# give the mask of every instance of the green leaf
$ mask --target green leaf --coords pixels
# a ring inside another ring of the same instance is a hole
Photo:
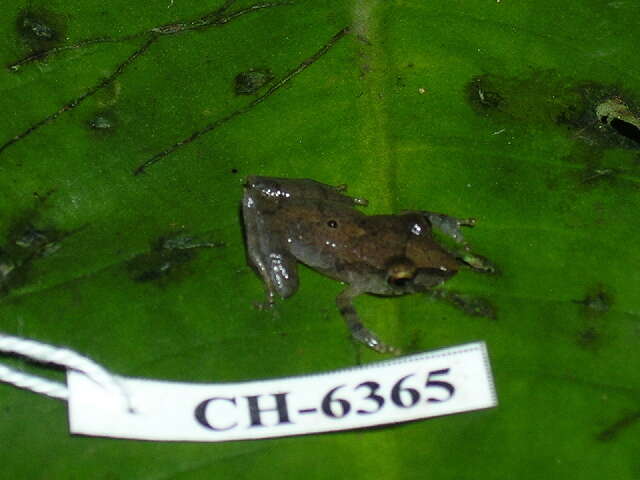
[[[262,282],[246,264],[238,209],[244,177],[252,174],[314,179],[333,185],[347,183],[351,194],[370,199],[370,214],[420,208],[479,220],[467,236],[475,250],[499,267],[496,276],[463,271],[443,287],[449,295],[415,295],[398,298],[361,297],[355,302],[362,319],[385,340],[408,351],[420,351],[482,339],[488,344],[501,405],[494,409],[367,431],[223,444],[169,444],[69,437],[64,404],[5,386],[0,386],[0,462],[7,477],[26,478],[277,478],[284,476],[318,478],[640,478],[640,395],[640,309],[639,157],[640,73],[636,49],[640,7],[632,2],[397,1],[367,0],[252,4],[243,0],[209,5],[193,1],[19,1],[7,4],[0,14],[0,103],[0,331],[74,348],[119,374],[186,381],[229,381],[311,373],[385,358],[353,344],[333,301],[343,286],[303,267],[299,293],[268,311],[254,308],[263,298]],[[31,371],[33,367],[15,359],[12,364]]]

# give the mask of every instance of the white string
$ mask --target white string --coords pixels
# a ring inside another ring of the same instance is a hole
[[[65,384],[26,374],[23,372],[1,365],[0,366],[0,382],[8,383],[17,387],[54,398],[64,400],[68,400],[68,390]]]
[[[128,407],[129,406],[128,397],[122,386],[118,382],[117,378],[96,362],[69,349],[53,346],[28,339],[8,335],[0,334],[0,353],[16,354],[37,362],[53,364],[81,372],[109,392],[122,397]],[[9,384],[57,399],[68,400],[68,390],[65,384],[53,381],[2,365],[0,365],[0,381]]]

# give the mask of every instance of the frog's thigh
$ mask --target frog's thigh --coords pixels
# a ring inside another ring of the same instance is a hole
[[[247,255],[249,258],[249,263],[258,270],[267,290],[268,302],[273,303],[274,291],[271,280],[267,274],[267,268],[263,256],[260,251],[258,227],[258,215],[253,206],[253,201],[247,192],[242,202],[242,220],[244,221],[245,239],[247,247]]]
[[[281,245],[282,241],[281,235],[277,232],[272,223],[271,216],[263,214],[266,200],[254,192],[248,191],[245,195],[243,202],[243,216],[246,234],[247,253],[251,262],[259,272],[265,284],[270,302],[273,302],[275,293],[284,298],[292,295],[298,288],[297,261],[292,255],[284,250]]]
[[[324,202],[328,201],[348,206],[359,205],[367,205],[367,201],[364,199],[350,197],[341,193],[346,190],[346,186],[333,186],[321,183],[311,179],[294,179],[270,177],[251,176],[247,178],[247,188],[256,192],[260,192],[263,196],[270,197],[279,197],[281,201],[305,201]]]
[[[298,287],[297,261],[290,253],[278,252],[274,251],[268,254],[267,263],[267,272],[269,276],[271,284],[275,290],[282,298],[286,298],[294,294]]]
[[[247,188],[261,194],[265,197],[274,199],[278,197],[281,201],[296,200],[301,200],[310,197],[317,197],[318,186],[324,185],[309,179],[293,179],[274,177],[250,176],[247,179]]]
[[[265,234],[261,225],[263,221],[260,209],[261,200],[259,194],[247,189],[243,198],[242,209],[245,231],[247,255],[249,259],[249,263],[256,268],[258,272],[261,276],[266,287],[269,303],[273,303],[275,294],[275,289],[268,271],[268,264],[267,259],[262,249],[260,237]]]
[[[309,194],[309,198],[333,202],[347,206],[353,206],[355,205],[368,206],[368,199],[353,197],[343,194],[347,191],[347,185],[343,184],[336,186],[326,184],[310,179],[300,179],[301,185]]]

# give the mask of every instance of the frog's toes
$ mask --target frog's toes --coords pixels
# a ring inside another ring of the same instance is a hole
[[[492,273],[496,272],[496,268],[494,264],[489,260],[485,257],[473,254],[469,252],[466,252],[461,255],[460,259],[469,266],[476,271],[484,273]]]
[[[359,328],[352,328],[352,335],[354,339],[366,345],[370,348],[380,353],[389,353],[397,355],[401,354],[400,349],[382,342],[377,335],[370,330],[363,326]]]
[[[369,202],[367,201],[369,200],[361,198],[347,197],[350,198],[355,205],[367,206]],[[343,195],[346,191],[347,193],[348,188],[347,184],[341,184],[339,185],[331,187],[337,192]]]
[[[458,219],[458,226],[461,226],[472,227],[476,225],[476,219],[474,218],[469,218],[465,219]]]
[[[253,304],[254,308],[260,311],[268,310],[272,310],[275,306],[275,302],[273,298],[269,298],[263,301],[254,301]]]
[[[382,343],[380,343],[378,347],[373,349],[380,353],[390,354],[398,356],[403,354],[402,350],[400,348],[390,345]]]

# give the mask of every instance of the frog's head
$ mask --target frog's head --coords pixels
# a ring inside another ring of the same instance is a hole
[[[403,257],[398,257],[391,260],[387,266],[386,275],[387,284],[396,294],[421,292],[438,285],[442,283],[457,273],[457,268],[452,266],[449,258],[445,261],[422,266],[417,264],[409,258]]]

